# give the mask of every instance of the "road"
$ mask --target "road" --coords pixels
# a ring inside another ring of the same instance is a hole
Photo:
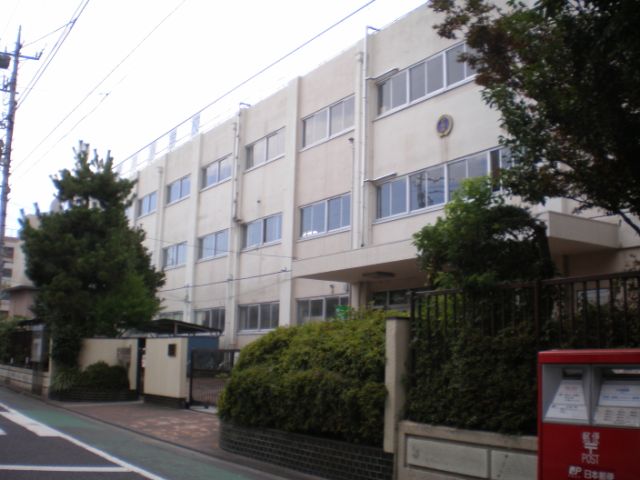
[[[18,394],[0,386],[0,477],[4,480],[147,480],[280,480],[284,478],[255,470],[251,468],[201,454],[80,416],[29,396]]]

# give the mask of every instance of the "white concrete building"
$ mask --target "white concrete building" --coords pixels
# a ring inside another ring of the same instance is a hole
[[[237,115],[159,156],[152,152],[152,160],[137,172],[136,205],[131,220],[147,232],[147,245],[157,266],[165,270],[167,281],[161,292],[165,316],[224,328],[221,346],[241,347],[274,327],[334,316],[337,305],[406,304],[405,289],[422,287],[425,279],[418,269],[411,235],[443,213],[443,207],[464,177],[494,174],[508,159],[498,147],[499,115],[484,104],[470,67],[456,59],[464,44],[440,38],[433,29],[434,14],[424,5],[380,31],[371,30],[361,42],[254,106],[239,105]],[[547,222],[553,256],[563,276],[612,272],[624,269],[638,245],[637,237],[617,219],[590,212],[575,217],[571,201],[557,199],[533,210]]]

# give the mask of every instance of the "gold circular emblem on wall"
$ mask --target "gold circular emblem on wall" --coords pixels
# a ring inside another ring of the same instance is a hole
[[[453,119],[449,114],[444,114],[439,117],[437,122],[436,129],[440,137],[444,137],[450,134],[452,130],[453,126]]]

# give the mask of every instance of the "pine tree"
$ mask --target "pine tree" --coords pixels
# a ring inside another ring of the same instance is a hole
[[[113,336],[124,329],[141,326],[150,321],[160,307],[155,292],[164,282],[164,274],[155,270],[151,263],[151,257],[143,245],[144,231],[129,226],[125,210],[131,205],[131,192],[135,182],[120,178],[112,170],[113,158],[100,159],[96,153],[90,161],[88,145],[82,143],[76,152],[76,163],[73,172],[65,169],[52,179],[57,191],[57,199],[63,206],[62,211],[39,214],[39,225],[33,226],[24,218],[21,222],[21,237],[26,259],[26,273],[38,289],[34,311],[49,327],[52,340],[52,358],[62,367],[76,366],[82,338],[98,335]]]

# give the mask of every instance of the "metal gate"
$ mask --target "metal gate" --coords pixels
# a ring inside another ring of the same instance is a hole
[[[240,350],[200,349],[192,349],[190,356],[190,366],[189,370],[190,378],[190,388],[189,393],[190,401],[190,405],[204,405],[205,407],[217,405],[218,398],[224,387]]]

